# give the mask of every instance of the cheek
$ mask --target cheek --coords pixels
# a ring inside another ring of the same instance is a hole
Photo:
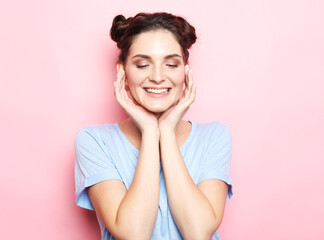
[[[176,82],[176,83],[180,90],[181,88],[182,92],[185,88],[186,87],[185,82],[185,76],[179,76],[179,77]]]
[[[183,72],[180,72],[176,73],[171,75],[173,76],[170,76],[170,80],[171,78],[174,85],[175,89],[174,88],[176,94],[176,98],[180,98],[181,97],[183,92],[185,88],[185,73]]]
[[[170,74],[170,79],[172,79],[173,83],[178,86],[180,86],[184,85],[185,81],[185,72],[180,71],[172,74]]]
[[[139,84],[141,83],[141,79],[143,78],[138,72],[138,71],[131,70],[126,72],[126,81],[129,87],[135,87]]]

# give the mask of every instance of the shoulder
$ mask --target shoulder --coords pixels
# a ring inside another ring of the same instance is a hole
[[[83,127],[78,130],[76,135],[75,142],[76,144],[84,142],[88,140],[95,140],[100,141],[103,137],[113,133],[117,131],[116,124],[117,123],[106,123],[108,124],[94,125],[88,125]]]
[[[195,126],[196,131],[199,135],[208,136],[209,136],[213,138],[218,138],[222,137],[231,138],[231,133],[228,127],[223,123],[219,121],[201,122],[192,121],[193,125],[194,126]]]

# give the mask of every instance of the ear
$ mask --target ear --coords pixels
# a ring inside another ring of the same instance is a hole
[[[124,67],[123,63],[119,62],[117,62],[116,66],[117,74],[121,68],[122,69],[125,70]]]
[[[127,77],[125,69],[124,64],[118,61],[116,65],[117,74],[120,70],[121,69],[123,69],[125,73],[125,84],[128,88],[128,84]]]

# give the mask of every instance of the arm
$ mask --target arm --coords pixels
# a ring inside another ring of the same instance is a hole
[[[182,235],[186,239],[210,239],[220,225],[223,215],[225,205],[227,190],[227,184],[218,180],[210,180],[202,181],[197,187],[194,183],[187,169],[176,141],[176,136],[175,131],[183,116],[194,100],[195,96],[195,87],[193,86],[192,73],[186,67],[186,88],[183,96],[175,106],[171,108],[162,115],[159,120],[161,157],[170,208],[175,221]]]
[[[99,183],[89,188],[88,193],[92,203],[97,213],[104,224],[114,237],[118,239],[150,239],[154,227],[158,209],[159,197],[159,179],[160,173],[159,140],[159,131],[156,117],[135,104],[125,90],[125,77],[123,70],[118,76],[115,85],[115,95],[118,102],[137,125],[141,131],[142,137],[139,157],[134,177],[128,192],[122,182],[118,180],[110,180]]]
[[[176,138],[173,132],[162,131],[160,140],[161,148],[162,165],[163,167],[167,191],[168,199],[171,211],[177,225],[184,239],[210,239],[220,225],[223,215],[226,200],[227,190],[227,184],[218,180],[209,180],[203,181],[196,186],[189,174],[176,142]]]
[[[114,237],[118,239],[150,239],[154,227],[157,214],[159,198],[159,174],[160,170],[158,142],[158,134],[148,131],[143,133],[142,142],[140,150],[140,154],[133,181],[128,191],[120,180],[110,180],[99,183],[89,188],[88,193],[94,207],[101,220]]]

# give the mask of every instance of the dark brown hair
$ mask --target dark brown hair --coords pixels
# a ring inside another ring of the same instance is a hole
[[[134,39],[138,34],[152,30],[165,29],[173,33],[181,47],[183,52],[184,58],[184,62],[187,63],[189,56],[188,50],[195,42],[197,38],[195,32],[195,28],[187,22],[184,18],[170,14],[165,12],[149,13],[145,13],[141,12],[143,13],[139,13],[134,17],[130,17],[126,19],[123,15],[117,15],[113,20],[112,26],[110,30],[110,34],[112,39],[117,43],[117,46],[120,50],[119,60],[121,63],[125,63],[128,55],[129,49]]]

